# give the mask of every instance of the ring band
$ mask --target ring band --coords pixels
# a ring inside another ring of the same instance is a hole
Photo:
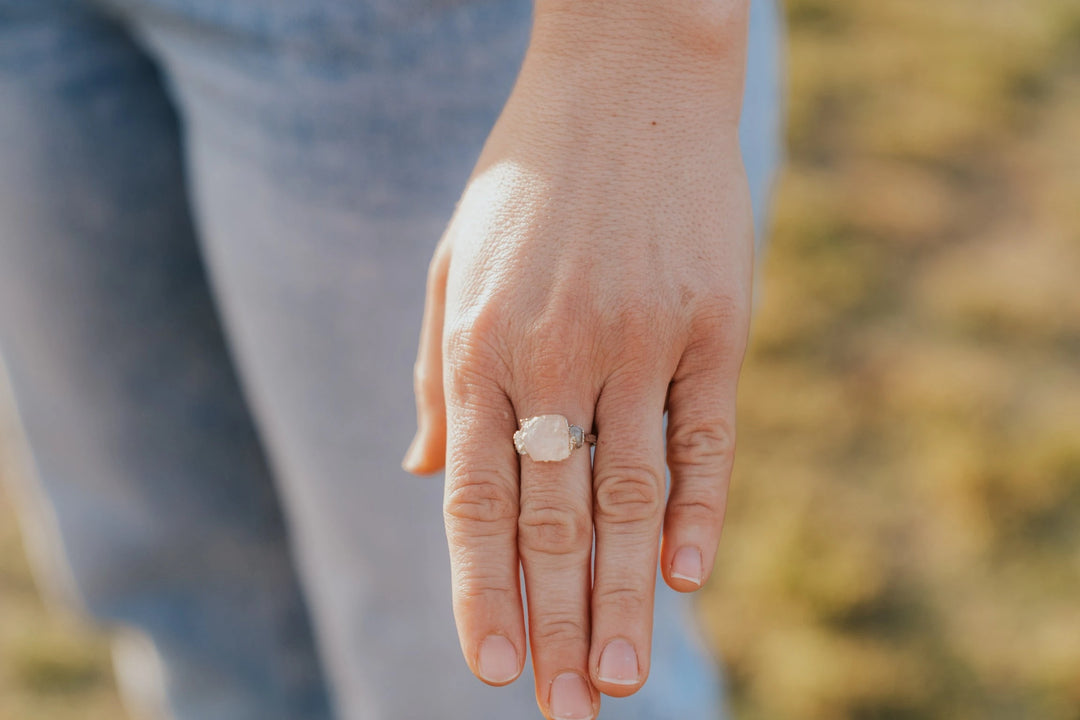
[[[586,433],[582,427],[570,424],[566,417],[558,414],[548,414],[518,420],[520,429],[515,432],[513,438],[516,451],[522,455],[527,455],[535,461],[546,462],[560,461],[568,458],[574,450],[587,444],[594,444],[598,441],[594,433]]]

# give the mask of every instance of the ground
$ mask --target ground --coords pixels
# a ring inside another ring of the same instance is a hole
[[[1080,717],[1080,216],[1080,3],[1075,0],[789,0],[789,165],[781,179],[754,332],[741,386],[738,459],[717,571],[700,604],[709,636],[727,661],[736,720],[1076,719]],[[0,500],[0,720],[116,718],[119,714],[103,638],[68,615],[46,612],[34,591],[6,500]]]

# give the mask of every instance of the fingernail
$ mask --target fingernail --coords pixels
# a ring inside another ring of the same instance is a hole
[[[481,643],[478,655],[478,668],[481,678],[487,682],[494,684],[502,684],[507,683],[516,678],[519,673],[517,651],[507,638],[497,635],[490,635]]]
[[[601,655],[598,672],[598,678],[601,682],[623,685],[634,685],[638,683],[639,673],[637,656],[633,645],[624,639],[614,639],[606,645]]]
[[[688,546],[678,550],[673,559],[671,573],[672,577],[692,582],[697,585],[701,585],[703,576],[703,565],[700,550]]]
[[[552,717],[556,720],[590,720],[593,716],[593,706],[591,693],[589,687],[584,678],[575,673],[563,673],[554,679],[551,686],[550,699],[550,710]]]
[[[420,460],[418,456],[420,451],[420,435],[418,432],[411,442],[409,447],[406,452],[401,464],[402,468],[408,472],[414,472]]]

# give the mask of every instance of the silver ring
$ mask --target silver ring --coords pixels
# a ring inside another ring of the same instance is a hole
[[[546,462],[560,461],[568,458],[574,450],[587,444],[594,444],[598,441],[594,433],[586,433],[582,427],[570,424],[566,417],[558,414],[546,414],[519,420],[519,429],[514,433],[513,440],[517,452],[522,455],[527,455],[535,461]]]

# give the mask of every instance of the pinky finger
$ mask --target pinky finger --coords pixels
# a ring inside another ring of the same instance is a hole
[[[714,369],[705,373],[677,377],[669,389],[668,403],[667,462],[671,472],[671,490],[666,508],[661,556],[661,566],[666,582],[676,591],[691,592],[700,588],[710,575],[722,529],[735,450],[735,397],[738,368],[725,372]]]

